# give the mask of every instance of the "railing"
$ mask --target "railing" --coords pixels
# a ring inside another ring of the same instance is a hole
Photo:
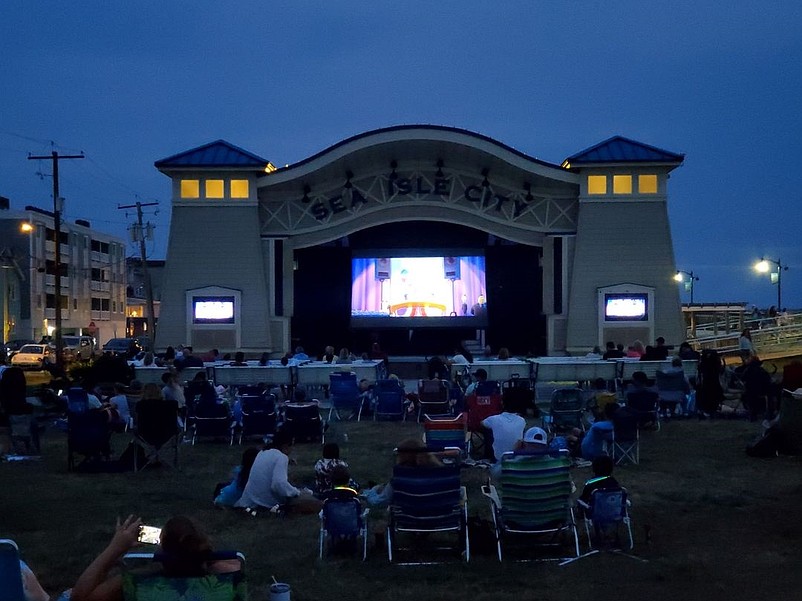
[[[802,354],[802,316],[796,314],[779,320],[784,325],[766,325],[770,323],[777,324],[777,318],[765,318],[755,321],[751,330],[752,344],[755,352],[758,356],[775,355],[789,355]],[[740,348],[739,341],[741,332],[731,333],[714,336],[698,337],[690,342],[699,350],[713,349],[724,355],[738,354]]]

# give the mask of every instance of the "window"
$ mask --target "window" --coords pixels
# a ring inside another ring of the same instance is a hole
[[[180,190],[181,198],[199,198],[200,194],[199,189],[199,180],[195,179],[190,180],[181,180],[181,188]]]
[[[78,308],[78,303],[77,298],[74,298],[73,301],[73,310],[77,310]]]
[[[607,194],[607,176],[603,175],[589,175],[587,180],[588,186],[588,195],[600,195]]]
[[[657,194],[657,175],[650,174],[652,175],[640,175],[638,178],[638,192],[641,194]]]
[[[230,181],[230,198],[249,198],[249,191],[248,180],[243,180],[238,179]]]
[[[224,198],[224,180],[205,180],[205,198]]]
[[[632,175],[613,175],[613,194],[632,194]]]
[[[99,298],[92,297],[91,300],[91,310],[94,311],[100,311],[101,309],[101,299]]]
[[[112,312],[115,312],[116,314],[117,309],[116,305],[116,301],[112,301]]]

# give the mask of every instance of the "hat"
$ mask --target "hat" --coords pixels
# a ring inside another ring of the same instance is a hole
[[[547,444],[547,433],[540,427],[535,426],[530,428],[525,432],[523,440],[526,443]]]

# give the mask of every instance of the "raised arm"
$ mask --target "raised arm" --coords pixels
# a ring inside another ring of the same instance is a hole
[[[71,594],[71,601],[122,601],[122,584],[120,576],[109,578],[108,573],[136,543],[142,521],[139,517],[130,515],[121,523],[118,518],[114,536],[108,545],[80,576]]]

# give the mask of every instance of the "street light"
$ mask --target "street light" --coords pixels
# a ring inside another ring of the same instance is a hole
[[[782,301],[781,276],[782,272],[788,270],[788,266],[782,264],[780,259],[777,260],[761,257],[760,261],[754,265],[755,270],[761,273],[770,273],[770,282],[777,285],[777,310],[782,311]],[[771,265],[776,266],[776,271],[772,271]]]
[[[679,283],[685,282],[685,290],[690,292],[690,304],[693,304],[694,285],[695,281],[699,281],[699,277],[694,275],[693,271],[688,272],[683,270],[678,270],[674,276],[674,280]],[[688,276],[687,281],[684,276]]]

